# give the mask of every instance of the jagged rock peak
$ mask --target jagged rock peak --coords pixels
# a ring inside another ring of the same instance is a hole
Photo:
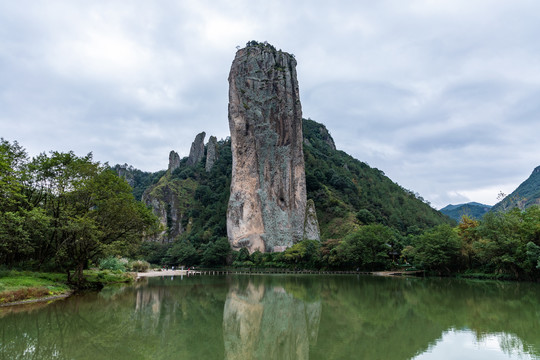
[[[173,150],[172,150],[169,155],[169,160],[168,169],[171,173],[172,172],[177,168],[180,166],[180,159],[181,161],[179,154]]]
[[[320,241],[320,233],[314,201],[312,199],[308,199],[306,204],[306,208],[304,226],[304,239],[312,240],[316,240]]]
[[[115,165],[114,169],[118,175],[119,177],[124,178],[129,185],[133,187],[134,187],[135,183],[134,177],[132,173],[134,169],[133,166],[129,165],[126,163],[122,165],[119,164]]]
[[[281,250],[303,239],[306,208],[306,193],[304,159],[302,145],[302,115],[294,56],[276,49],[267,43],[260,44],[252,41],[245,48],[238,50],[232,64],[229,76],[229,125],[231,133],[231,145],[233,160],[231,191],[227,215],[227,232],[232,248],[237,250],[245,246],[250,252],[259,250],[263,252]]]
[[[332,149],[332,150],[336,150],[335,142],[327,129],[323,124],[319,129],[319,131],[324,142],[329,145]]]
[[[190,153],[187,161],[187,165],[191,166],[197,164],[204,156],[204,139],[206,135],[206,133],[204,132],[200,132],[195,138],[191,146]]]
[[[217,158],[217,138],[214,136],[210,136],[207,146],[206,145],[207,149],[206,165],[205,166],[206,172],[210,172]]]

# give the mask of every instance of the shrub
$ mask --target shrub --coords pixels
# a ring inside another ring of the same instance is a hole
[[[102,270],[109,270],[125,272],[127,265],[128,262],[127,259],[113,257],[109,257],[107,258],[101,259],[99,263],[99,268]]]
[[[136,260],[131,263],[131,268],[133,271],[140,272],[145,272],[149,270],[150,266],[151,265],[147,262],[143,260]]]

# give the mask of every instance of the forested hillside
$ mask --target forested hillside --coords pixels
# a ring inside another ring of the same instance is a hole
[[[540,204],[540,166],[535,168],[529,178],[522,183],[510,194],[493,206],[492,211],[506,211],[516,207],[522,210],[531,206]]]
[[[424,230],[440,224],[451,224],[452,220],[429,206],[423,199],[393,182],[381,171],[353,158],[342,151],[336,150],[333,140],[323,124],[303,119],[304,153],[306,168],[307,198],[315,200],[322,241],[329,239],[340,239],[357,230],[363,225],[380,224],[388,227],[401,236],[420,233]],[[206,172],[204,158],[197,164],[189,166],[186,158],[182,159],[179,167],[172,171],[151,174],[142,172],[126,166],[116,167],[117,171],[131,183],[137,196],[145,192],[161,202],[174,203],[162,207],[167,213],[166,229],[163,236],[163,242],[170,242],[170,232],[180,233],[172,239],[174,244],[145,243],[147,260],[159,263],[164,257],[171,263],[188,258],[206,257],[203,262],[207,264],[220,263],[223,259],[216,255],[220,248],[225,248],[227,239],[226,216],[230,187],[232,160],[230,139],[218,141],[216,161],[210,172]],[[179,224],[173,224],[177,217]]]
[[[457,221],[460,221],[463,216],[467,216],[473,219],[481,219],[492,207],[492,206],[474,202],[469,203],[456,205],[448,205],[439,211],[444,214]]]
[[[360,225],[374,224],[382,224],[397,230],[402,236],[444,223],[453,223],[450,219],[434,209],[419,196],[395,183],[380,170],[372,167],[333,147],[333,141],[324,125],[309,119],[303,121],[304,149],[308,198],[312,198],[315,202],[323,239],[342,237]]]

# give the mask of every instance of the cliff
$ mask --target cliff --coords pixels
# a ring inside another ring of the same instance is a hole
[[[227,234],[232,247],[235,251],[245,246],[251,253],[255,251],[281,251],[304,238],[304,227],[306,208],[306,193],[304,159],[302,144],[302,114],[296,70],[296,61],[292,55],[279,51],[270,45],[251,42],[247,47],[239,50],[232,64],[229,77],[229,124],[231,135],[233,161],[230,198],[227,215]]]

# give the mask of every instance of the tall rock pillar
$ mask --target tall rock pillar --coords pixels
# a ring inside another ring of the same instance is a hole
[[[270,45],[250,42],[246,48],[238,50],[230,71],[229,80],[229,124],[231,135],[233,162],[232,171],[231,192],[227,215],[227,232],[232,248],[237,250],[246,246],[251,253],[258,250],[263,252],[280,251],[303,239],[306,207],[306,193],[304,159],[302,145],[302,114],[296,70],[296,61],[292,55],[279,51]]]

